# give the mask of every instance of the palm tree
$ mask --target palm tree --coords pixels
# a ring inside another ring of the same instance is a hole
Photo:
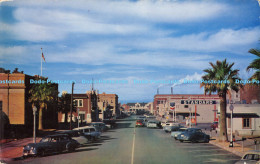
[[[250,80],[254,79],[256,80],[260,80],[260,50],[258,49],[250,49],[249,52],[250,53],[255,55],[259,57],[258,58],[254,60],[250,64],[247,68],[247,72],[248,71],[252,69],[257,71],[251,76],[253,77],[250,77]]]
[[[205,81],[209,81],[212,83],[201,83],[201,87],[204,87],[205,94],[207,93],[211,94],[212,93],[217,92],[218,95],[220,99],[220,133],[219,140],[222,141],[228,141],[227,135],[226,118],[226,107],[227,105],[226,96],[231,94],[230,89],[236,91],[237,93],[242,85],[235,82],[238,78],[239,81],[240,79],[238,75],[239,70],[235,69],[234,71],[231,67],[235,64],[234,63],[230,64],[226,62],[226,58],[224,61],[217,61],[215,65],[211,62],[208,64],[210,64],[212,68],[206,69],[205,68],[204,72],[208,73],[201,78]]]
[[[50,83],[41,83],[39,84],[34,84],[30,90],[29,91],[30,96],[29,97],[29,102],[31,102],[33,106],[37,106],[39,109],[39,125],[38,129],[41,130],[43,129],[42,119],[43,109],[45,109],[47,108],[47,104],[51,102],[57,98],[58,92],[54,85]],[[43,80],[42,78],[41,80]]]
[[[70,112],[71,100],[71,95],[66,93],[65,94],[61,94],[63,95],[59,98],[58,109],[58,111],[65,114],[65,123],[69,122],[67,121],[68,119],[68,113]],[[73,107],[72,111],[74,112],[76,111],[76,107],[73,103]]]

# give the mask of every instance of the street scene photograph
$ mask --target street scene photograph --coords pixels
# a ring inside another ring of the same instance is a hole
[[[101,0],[0,0],[0,164],[133,164],[260,164],[260,0]]]

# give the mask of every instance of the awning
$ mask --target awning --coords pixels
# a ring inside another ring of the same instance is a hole
[[[258,114],[254,113],[233,113],[232,117],[235,118],[260,118]],[[231,114],[229,112],[228,114],[227,112],[226,117],[230,118]]]

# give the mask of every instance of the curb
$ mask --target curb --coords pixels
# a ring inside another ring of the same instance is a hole
[[[232,148],[225,147],[222,145],[218,144],[214,142],[208,142],[211,144],[223,149],[232,153],[238,156],[242,157],[244,153],[234,150],[230,149]]]

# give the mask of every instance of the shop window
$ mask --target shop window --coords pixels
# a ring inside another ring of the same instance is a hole
[[[251,118],[243,118],[242,121],[242,125],[243,127],[241,128],[246,129],[251,129]]]

